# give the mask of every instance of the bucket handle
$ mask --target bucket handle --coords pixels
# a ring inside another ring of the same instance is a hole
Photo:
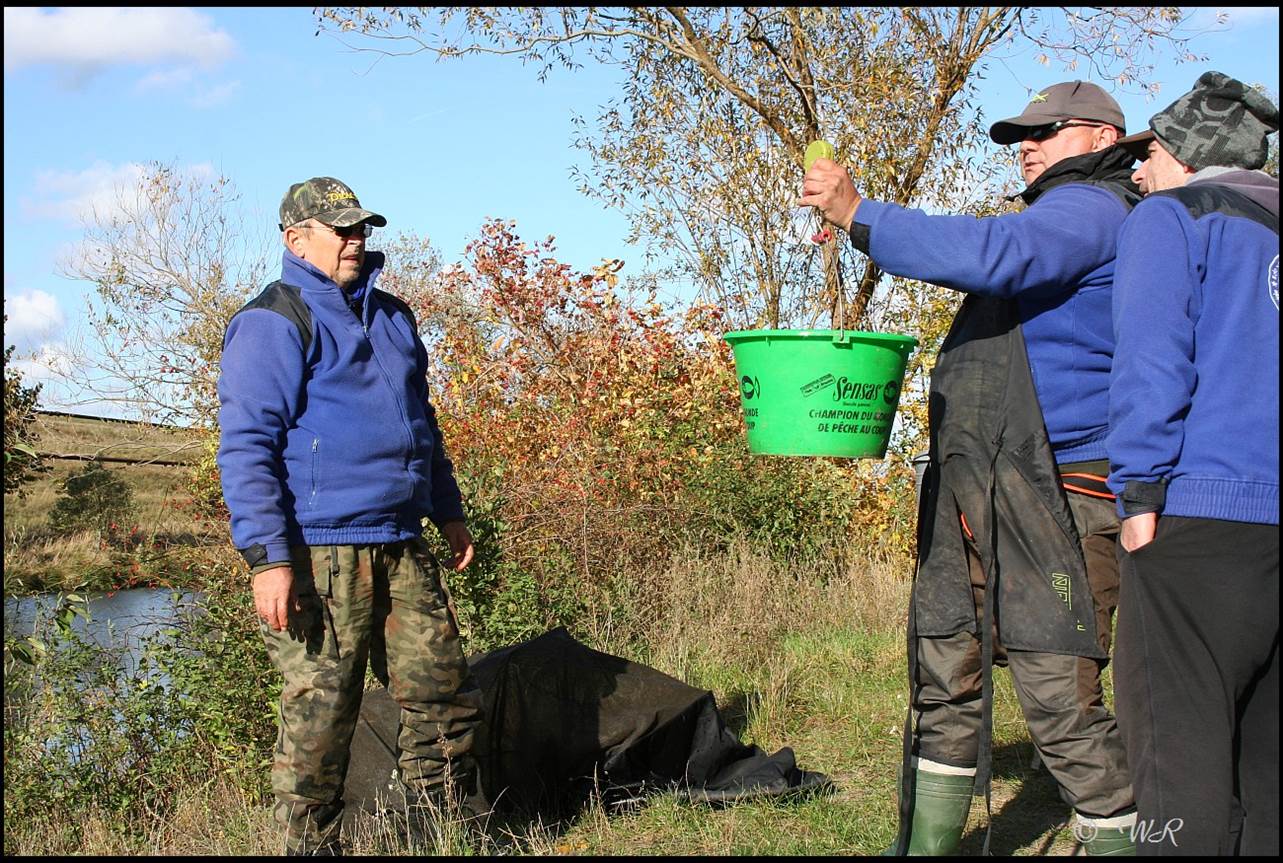
[[[835,249],[836,278],[837,282],[837,319],[835,323],[837,332],[832,340],[836,344],[850,344],[850,337],[845,329],[845,289],[842,275],[841,256],[841,246],[840,241],[834,241],[839,243]]]

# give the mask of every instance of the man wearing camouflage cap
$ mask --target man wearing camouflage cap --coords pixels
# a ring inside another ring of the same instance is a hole
[[[1269,135],[1280,127],[1278,109],[1262,94],[1219,72],[1207,72],[1188,93],[1151,118],[1148,131],[1121,140],[1145,160],[1134,176],[1148,196],[1126,220],[1120,233],[1114,296],[1116,344],[1110,394],[1109,485],[1118,497],[1124,555],[1117,639],[1116,704],[1136,792],[1142,853],[1279,855],[1278,745],[1279,473],[1278,179],[1264,173]]]
[[[401,707],[399,773],[413,800],[439,809],[472,791],[475,775],[471,750],[481,699],[468,674],[439,564],[422,535],[422,519],[429,518],[440,529],[454,556],[447,566],[461,571],[474,556],[459,492],[427,391],[425,351],[409,306],[373,285],[384,265],[384,254],[365,250],[372,228],[386,226],[385,217],[363,208],[350,188],[332,177],[319,177],[292,185],[279,206],[284,251],[281,277],[234,315],[225,336],[219,383],[221,441],[218,459],[234,542],[251,568],[255,603],[270,659],[284,677],[272,782],[288,854],[339,854],[343,786],[368,663]]]

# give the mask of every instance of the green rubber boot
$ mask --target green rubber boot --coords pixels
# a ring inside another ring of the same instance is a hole
[[[1081,837],[1081,843],[1087,856],[1137,856],[1136,846],[1131,834],[1131,828],[1100,828],[1092,830],[1084,829],[1088,826],[1080,824],[1075,832]]]
[[[947,856],[957,854],[970,809],[974,776],[937,773],[913,768],[915,776],[911,826],[907,854],[911,856]],[[892,846],[883,852],[883,856],[893,856],[896,849]]]

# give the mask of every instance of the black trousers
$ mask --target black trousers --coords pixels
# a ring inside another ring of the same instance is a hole
[[[1279,526],[1166,516],[1159,519],[1156,539],[1132,554],[1122,554],[1121,589],[1115,661],[1115,707],[1126,745],[1138,812],[1138,852],[1153,855],[1279,854]]]

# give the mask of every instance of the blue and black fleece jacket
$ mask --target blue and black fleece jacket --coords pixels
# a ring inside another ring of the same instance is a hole
[[[393,543],[421,535],[424,516],[439,525],[464,518],[461,498],[427,392],[427,356],[410,309],[403,301],[373,287],[385,261],[381,253],[369,252],[357,288],[348,296],[316,267],[286,251],[280,279],[235,314],[226,331],[218,386],[221,436],[218,463],[234,543],[251,565],[290,561],[290,545]]]
[[[1184,187],[1152,194],[1136,207],[1120,233],[1114,316],[1117,345],[1112,377],[1109,485],[1117,496],[1120,516],[1148,513],[1275,525],[1279,524],[1279,181],[1258,171],[1204,169]]]
[[[1102,185],[1081,181],[1116,175],[1125,181],[1129,169],[1120,166],[1125,155],[1112,150],[1066,159],[1053,166],[1021,195],[1031,204],[1019,213],[983,218],[961,215],[935,215],[889,203],[866,200],[860,202],[851,229],[852,242],[885,271],[967,293],[1015,300],[1037,396],[1057,463],[1104,459],[1107,429],[1109,377],[1113,351],[1111,308],[1117,233],[1130,208],[1124,198]]]

